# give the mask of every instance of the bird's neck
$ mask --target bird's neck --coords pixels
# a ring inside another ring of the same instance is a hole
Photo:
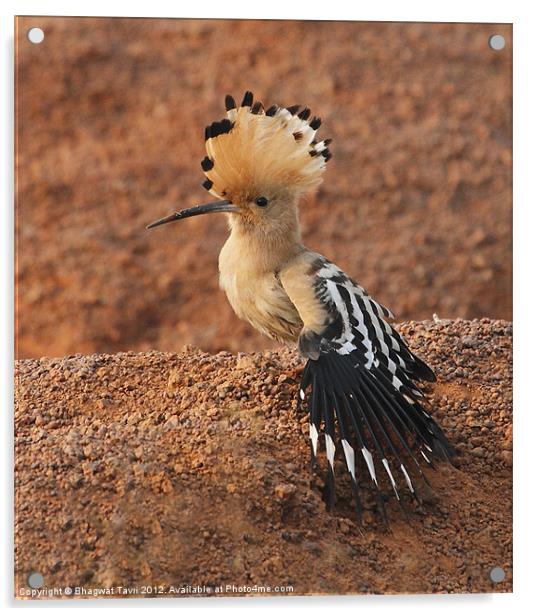
[[[241,268],[245,268],[259,273],[274,272],[278,271],[304,249],[301,243],[300,229],[297,214],[282,221],[277,221],[276,225],[249,226],[236,216],[230,222],[231,233],[225,248],[227,253],[233,262]]]

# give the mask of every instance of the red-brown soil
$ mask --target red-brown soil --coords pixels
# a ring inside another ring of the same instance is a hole
[[[196,219],[148,232],[144,226],[155,218],[210,197],[202,188],[203,126],[222,117],[224,95],[250,89],[266,103],[306,104],[323,119],[321,134],[333,138],[333,157],[321,189],[301,206],[304,241],[337,263],[403,320],[448,317],[511,319],[511,26],[488,25],[254,21],[34,18],[18,19],[17,48],[17,353],[19,357],[61,356],[69,354],[157,349],[171,352],[191,343],[207,351],[250,351],[268,348],[270,344],[234,316],[217,284],[217,256],[227,233],[224,218]],[[31,45],[25,37],[28,26],[42,26],[46,36],[42,45]],[[508,46],[499,53],[488,48],[488,36],[497,31],[505,35]]]
[[[408,505],[406,519],[392,498],[388,499],[392,533],[387,533],[372,502],[367,505],[363,533],[357,525],[342,462],[336,469],[339,496],[336,511],[328,514],[321,499],[321,479],[310,473],[306,414],[296,412],[294,400],[302,364],[293,350],[234,355],[224,352],[213,355],[188,347],[179,354],[155,352],[23,360],[17,361],[16,454],[16,589],[27,588],[27,576],[32,570],[42,573],[47,588],[83,587],[89,593],[95,588],[161,586],[165,595],[170,586],[293,586],[292,594],[327,593],[430,593],[512,591],[512,489],[511,326],[508,322],[484,320],[409,323],[399,326],[410,345],[437,370],[438,384],[427,389],[430,408],[460,453],[456,468],[443,464],[427,473],[433,489],[424,491],[424,508]],[[488,577],[493,567],[503,567],[507,578],[498,585]]]

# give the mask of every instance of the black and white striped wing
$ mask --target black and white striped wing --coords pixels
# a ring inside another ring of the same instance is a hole
[[[434,372],[410,351],[402,337],[385,319],[393,315],[368,295],[366,291],[326,259],[322,258],[315,271],[314,292],[328,313],[328,324],[320,334],[303,333],[299,342],[300,350],[310,358],[305,368],[299,393],[301,402],[307,400],[310,414],[310,438],[313,461],[317,453],[319,434],[324,433],[328,468],[327,489],[329,506],[334,504],[334,458],[337,450],[342,450],[355,492],[358,516],[361,514],[359,484],[365,474],[380,498],[378,465],[382,466],[389,485],[399,501],[399,480],[405,484],[409,492],[415,496],[415,488],[410,473],[412,468],[424,478],[419,462],[423,460],[430,465],[433,459],[449,459],[455,452],[439,427],[422,405],[423,395],[414,381],[435,380]]]

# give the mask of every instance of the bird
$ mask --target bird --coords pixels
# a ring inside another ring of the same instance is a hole
[[[323,495],[328,511],[336,506],[336,460],[340,460],[351,483],[355,515],[361,524],[364,507],[362,490],[375,495],[375,504],[388,524],[385,501],[392,497],[402,504],[405,498],[421,502],[416,479],[429,483],[422,468],[442,459],[452,463],[456,451],[428,410],[420,383],[437,381],[434,371],[410,349],[402,335],[391,325],[393,314],[369,295],[367,291],[327,258],[303,245],[299,222],[299,203],[304,194],[317,190],[331,156],[331,140],[316,137],[322,121],[303,105],[265,107],[247,90],[239,106],[231,95],[225,97],[226,117],[205,127],[206,155],[200,163],[205,176],[203,186],[216,200],[175,212],[146,226],[150,229],[170,222],[211,213],[226,213],[230,233],[219,255],[219,282],[236,314],[273,341],[295,345],[306,362],[297,395],[297,408],[306,407],[309,419],[309,436],[311,468],[318,469],[318,452],[323,440],[326,456]]]

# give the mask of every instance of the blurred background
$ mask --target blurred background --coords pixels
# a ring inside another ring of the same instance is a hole
[[[205,125],[224,116],[224,94],[240,97],[247,88],[266,104],[304,104],[324,120],[319,135],[333,138],[332,155],[322,188],[300,205],[304,243],[333,260],[395,314],[397,320],[465,317],[512,318],[511,276],[512,164],[512,28],[507,25],[132,19],[24,18],[17,19],[16,62],[16,112],[17,354],[18,358],[149,349],[176,351],[188,343],[209,351],[246,351],[270,348],[273,344],[235,317],[218,284],[217,257],[228,233],[224,216],[193,219],[146,232],[144,225],[179,208],[210,200],[201,183]],[[33,46],[25,36],[31,25],[43,28],[45,40]],[[494,33],[504,34],[507,44],[501,52],[490,49],[487,38]]]

